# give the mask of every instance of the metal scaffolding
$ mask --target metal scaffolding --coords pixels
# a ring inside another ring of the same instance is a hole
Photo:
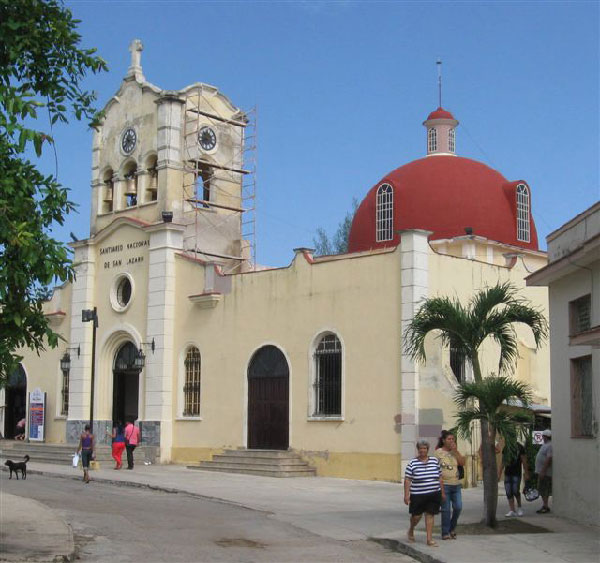
[[[193,226],[193,234],[186,239],[186,250],[220,263],[228,273],[252,270],[256,263],[256,234],[255,215],[256,193],[257,113],[255,108],[249,111],[230,111],[231,116],[223,118],[223,103],[216,90],[210,86],[199,84],[187,92],[185,107],[184,130],[184,163],[182,208]],[[199,133],[205,126],[219,132],[220,150],[214,154],[200,148]]]

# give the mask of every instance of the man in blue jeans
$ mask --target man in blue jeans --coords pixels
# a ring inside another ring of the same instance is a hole
[[[462,509],[461,480],[458,473],[458,467],[465,465],[465,458],[458,452],[455,436],[449,431],[443,430],[439,439],[437,447],[433,455],[438,458],[442,472],[442,477],[445,493],[445,498],[442,502],[441,508],[442,516],[442,540],[456,539],[457,535],[456,532],[457,522]]]

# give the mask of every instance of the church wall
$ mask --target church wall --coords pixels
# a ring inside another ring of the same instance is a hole
[[[304,453],[318,468],[320,473],[369,478],[398,478],[399,456],[399,429],[394,418],[400,411],[399,365],[400,361],[399,313],[400,309],[399,256],[397,251],[373,256],[310,263],[299,253],[289,268],[232,276],[232,289],[214,309],[199,309],[181,299],[177,311],[180,320],[176,340],[181,346],[175,355],[180,358],[173,371],[181,373],[184,343],[195,342],[202,354],[202,390],[201,421],[176,421],[174,429],[173,459],[189,458],[192,448],[198,448],[198,456],[207,455],[203,448],[246,447],[247,384],[246,371],[253,353],[266,343],[278,346],[287,358],[290,371],[290,447]],[[343,345],[343,418],[335,420],[321,420],[310,417],[312,355],[317,337],[325,331],[335,332]],[[191,264],[180,262],[184,295],[198,293],[199,284],[186,272]],[[182,383],[180,379],[173,393],[180,393]],[[375,355],[368,352],[375,349],[380,351]]]
[[[512,268],[494,265],[472,260],[437,254],[432,252],[430,256],[430,297],[439,296],[446,296],[459,299],[461,303],[466,304],[476,292],[486,287],[509,281],[517,287],[519,295],[529,300],[532,305],[542,310],[548,319],[548,301],[546,288],[525,287],[524,279],[528,272],[520,261]],[[434,336],[430,335],[426,340],[427,362],[421,369],[422,384],[420,396],[421,409],[426,405],[437,405],[443,412],[438,430],[454,426],[455,408],[451,398],[457,384],[449,364],[449,353]],[[544,344],[539,351],[535,351],[535,343],[529,327],[515,326],[521,356],[513,375],[532,386],[538,402],[549,402],[549,388],[547,375],[549,368],[548,343]],[[498,372],[499,347],[489,338],[480,348],[480,363],[483,376]],[[434,428],[424,424],[423,437],[435,438]]]
[[[62,400],[62,372],[60,368],[60,360],[70,344],[60,340],[57,348],[52,348],[46,344],[45,351],[41,351],[39,355],[35,352],[27,349],[19,352],[24,358],[22,364],[27,380],[27,409],[29,409],[29,393],[38,388],[46,394],[45,442],[56,443],[65,443],[66,416],[61,414]],[[70,332],[70,318],[68,314],[72,288],[71,284],[67,283],[55,289],[50,301],[44,303],[44,312],[49,316],[51,328],[67,340]],[[77,355],[76,351],[69,350],[73,362],[76,361]],[[29,417],[27,413],[27,436],[29,436]],[[2,430],[4,430],[4,420],[2,420]],[[61,312],[68,313],[62,316]]]
[[[129,225],[124,225],[98,243],[96,247],[96,277],[94,303],[98,310],[99,326],[97,330],[96,352],[97,360],[95,409],[95,420],[112,421],[113,389],[113,367],[114,357],[121,345],[130,340],[138,347],[141,341],[148,341],[145,331],[148,302],[148,234],[142,230]],[[117,287],[124,274],[128,274],[132,284],[132,297],[127,307],[119,307],[117,300]],[[139,418],[144,420],[143,383],[145,371],[140,373],[140,403]],[[74,315],[81,314],[75,310]]]

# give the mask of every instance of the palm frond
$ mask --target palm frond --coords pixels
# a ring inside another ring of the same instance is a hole
[[[458,300],[445,297],[427,299],[420,307],[404,334],[404,350],[413,360],[421,362],[426,361],[425,344],[425,338],[431,331],[439,331],[439,337],[445,345],[451,345],[468,356],[470,351],[468,334],[469,330],[469,317],[467,312]]]

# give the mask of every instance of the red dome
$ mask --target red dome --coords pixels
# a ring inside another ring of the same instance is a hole
[[[440,107],[438,107],[435,111],[431,112],[428,117],[427,120],[438,119],[450,119],[455,120],[454,116],[448,111]]]
[[[517,241],[516,192],[518,183],[528,185],[523,181],[509,182],[498,172],[481,163],[463,157],[439,155],[427,157],[414,161],[391,172],[370,190],[355,214],[349,236],[349,253],[399,244],[398,230],[419,229],[433,231],[430,240],[450,238],[465,235],[465,227],[471,227],[473,235],[480,236],[503,243],[530,249],[538,250],[537,234],[531,211],[531,193],[528,187],[529,196],[530,242]],[[376,210],[377,190],[385,182],[393,187],[393,240],[376,242]]]

